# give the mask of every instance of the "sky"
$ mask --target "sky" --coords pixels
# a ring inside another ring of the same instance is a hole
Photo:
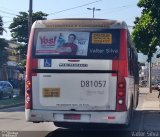
[[[141,9],[137,7],[138,0],[33,0],[33,12],[41,11],[45,13],[49,14],[48,19],[69,18],[92,18],[93,16],[93,11],[91,10],[86,9],[95,7],[97,9],[102,9],[99,11],[95,11],[95,18],[111,19],[118,20],[125,20],[128,25],[129,26],[133,26],[134,24],[135,17],[140,16],[141,14]],[[29,8],[29,0],[1,0],[0,7],[0,16],[2,16],[3,17],[4,27],[7,31],[8,32],[4,32],[3,36],[0,36],[6,39],[11,39],[11,37],[10,32],[8,28],[14,17],[19,14],[20,11],[28,12]],[[129,27],[130,31],[133,28]]]

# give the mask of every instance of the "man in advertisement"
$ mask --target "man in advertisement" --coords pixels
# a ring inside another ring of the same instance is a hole
[[[61,47],[57,48],[57,52],[58,51],[60,55],[76,55],[78,48],[78,46],[74,43],[76,39],[76,35],[74,34],[69,34],[68,38],[68,42],[63,44]]]

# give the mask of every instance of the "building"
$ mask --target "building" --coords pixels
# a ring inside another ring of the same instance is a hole
[[[3,65],[3,67],[1,69],[0,76],[0,80],[8,80],[19,79],[19,75],[18,64],[20,61],[20,56],[16,49],[16,48],[21,45],[11,41],[8,41],[9,47],[6,48],[6,49],[8,53],[8,60],[7,64]]]
[[[151,71],[152,77],[152,81],[160,81],[160,60],[159,57],[155,63],[152,63],[152,67]]]
[[[156,58],[158,59],[155,59],[151,66],[151,79],[152,83],[155,83],[160,81],[160,58]],[[142,66],[139,74],[140,80],[141,81],[147,81],[148,84],[149,78],[149,63],[147,62],[146,61],[145,66]]]

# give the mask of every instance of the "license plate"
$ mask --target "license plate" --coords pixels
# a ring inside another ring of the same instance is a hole
[[[64,119],[67,120],[80,120],[81,116],[80,114],[64,114]]]

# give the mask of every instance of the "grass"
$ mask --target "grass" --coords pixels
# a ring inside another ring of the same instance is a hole
[[[0,100],[0,108],[1,108],[14,105],[21,103],[24,103],[24,97],[20,96],[18,96],[11,99],[6,98],[8,99],[4,99]]]

